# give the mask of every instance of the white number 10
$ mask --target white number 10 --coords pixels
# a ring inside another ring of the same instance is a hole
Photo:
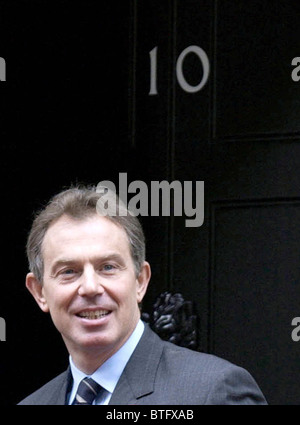
[[[184,49],[179,56],[176,63],[176,74],[177,80],[181,88],[186,92],[191,93],[195,93],[201,90],[204,86],[208,80],[210,67],[209,64],[209,60],[204,50],[200,47],[195,45],[191,45]],[[186,80],[183,74],[183,63],[186,56],[191,53],[194,53],[200,59],[203,69],[203,73],[201,81],[196,85],[190,85]],[[157,86],[157,50],[158,50],[157,46],[149,52],[150,60],[150,88],[149,95],[158,95]]]

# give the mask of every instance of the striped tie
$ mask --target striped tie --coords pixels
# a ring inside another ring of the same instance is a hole
[[[92,405],[93,402],[102,387],[91,378],[90,378],[85,377],[80,383],[74,400],[73,405]]]

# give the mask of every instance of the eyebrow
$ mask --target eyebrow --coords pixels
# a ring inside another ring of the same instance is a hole
[[[101,263],[107,261],[117,261],[117,262],[122,264],[122,265],[126,264],[122,256],[118,253],[109,253],[111,254],[104,255],[97,257],[93,257],[91,261],[93,263]],[[69,258],[65,257],[67,258],[61,258],[55,261],[53,265],[52,264],[50,272],[52,276],[60,266],[68,265],[72,265],[82,263],[82,260],[74,258]]]

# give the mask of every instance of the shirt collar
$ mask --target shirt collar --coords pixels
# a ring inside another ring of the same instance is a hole
[[[89,376],[110,393],[113,392],[122,373],[126,365],[137,345],[144,331],[144,325],[140,319],[135,329],[123,346],[100,366],[93,374]],[[71,397],[76,394],[79,383],[86,375],[76,367],[70,355],[69,359],[73,380],[73,387],[71,393]]]

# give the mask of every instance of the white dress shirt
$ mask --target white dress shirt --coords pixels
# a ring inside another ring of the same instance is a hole
[[[91,375],[86,375],[76,367],[71,357],[69,359],[71,371],[73,378],[73,385],[69,396],[69,400],[68,404],[71,405],[75,397],[79,384],[83,378],[87,376],[90,377],[105,389],[95,400],[92,404],[101,405],[107,405],[111,398],[112,394],[123,371],[126,365],[137,345],[144,331],[144,325],[140,319],[134,331],[122,347],[108,359]]]

